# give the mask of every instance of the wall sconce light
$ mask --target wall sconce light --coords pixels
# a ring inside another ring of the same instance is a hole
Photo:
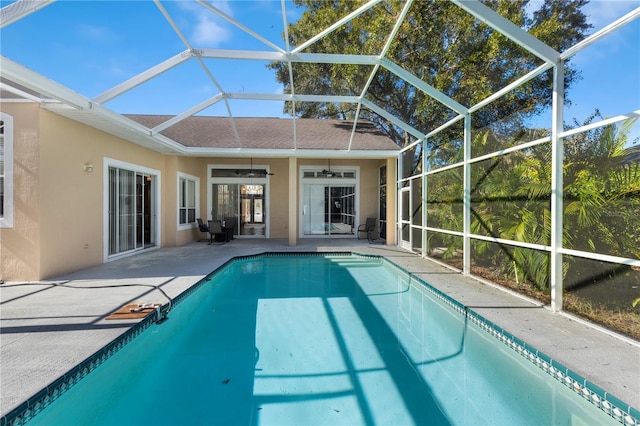
[[[93,165],[91,164],[84,164],[83,167],[84,171],[89,173],[93,172]]]

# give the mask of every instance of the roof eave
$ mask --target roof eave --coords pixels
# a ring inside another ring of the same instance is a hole
[[[186,149],[184,155],[204,157],[249,157],[272,158],[286,158],[290,157],[303,158],[339,158],[362,159],[382,159],[397,158],[401,151],[399,147],[397,150],[354,150],[318,149],[265,149],[243,148],[209,148],[191,147]]]

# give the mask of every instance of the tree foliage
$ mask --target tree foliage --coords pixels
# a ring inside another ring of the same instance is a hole
[[[565,154],[563,167],[563,248],[630,258],[640,258],[640,163],[637,159],[640,147],[628,144],[628,136],[637,119],[627,119],[620,125],[609,125],[578,134],[564,140]],[[541,145],[474,163],[471,170],[471,233],[490,237],[549,246],[551,241],[551,156],[550,143]],[[548,290],[550,281],[549,254],[545,251],[505,246],[482,240],[474,240],[472,244],[473,259],[476,265],[499,270],[510,278],[517,274],[521,283],[527,280],[542,290]],[[454,231],[461,231],[463,185],[462,167],[429,175],[429,193],[427,197],[427,219],[429,226]],[[564,272],[572,271],[572,283],[588,279],[594,271],[584,268],[580,261],[569,258],[564,263]],[[495,152],[501,144],[500,138],[488,131],[477,135],[472,142],[475,149],[487,144],[494,145],[487,149]],[[438,236],[430,247],[440,243],[439,250],[446,249],[446,253],[454,253],[462,249],[462,239]],[[596,110],[580,127],[602,118]]]
[[[386,55],[390,60],[463,105],[474,105],[540,65],[542,61],[451,2],[438,0],[421,0],[413,3]],[[558,51],[564,50],[583,38],[590,26],[581,10],[588,0],[545,0],[534,13],[529,13],[530,1],[486,0],[483,3]],[[425,133],[453,117],[455,113],[394,74],[380,66],[366,91],[367,98],[404,122]],[[386,0],[309,46],[304,52],[379,55],[383,48],[401,12],[404,1]],[[269,66],[276,71],[277,80],[283,84],[287,93],[326,95],[361,95],[373,70],[372,66],[333,64],[294,64],[293,69],[295,87],[291,87],[288,67],[283,63],[274,63]],[[518,123],[550,106],[552,89],[551,73],[547,72],[525,87],[515,90],[474,114],[474,126],[482,128],[510,114],[512,123]],[[290,46],[298,46],[357,8],[362,4],[351,0],[320,1],[316,0],[295,0],[296,4],[306,8],[301,18],[289,27]],[[310,102],[296,102],[294,115],[302,117],[350,119],[356,115],[356,104],[322,104]],[[360,116],[371,121],[402,146],[409,140],[405,132],[372,111],[362,110]],[[569,88],[578,77],[578,72],[567,63],[564,88]],[[285,105],[285,112],[293,112],[292,105]]]

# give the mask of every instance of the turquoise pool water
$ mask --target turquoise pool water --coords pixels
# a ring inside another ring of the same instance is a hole
[[[166,322],[149,326],[84,376],[28,422],[37,425],[181,425],[212,424],[237,425],[264,424],[291,425],[325,424],[338,425],[377,424],[534,425],[619,424],[615,419],[539,367],[546,360],[519,349],[503,334],[446,297],[379,258],[337,255],[323,256],[262,256],[237,260],[203,280],[202,284],[173,307]]]

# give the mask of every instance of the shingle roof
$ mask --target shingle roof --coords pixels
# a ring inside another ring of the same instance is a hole
[[[640,162],[640,145],[635,145],[628,148],[626,157],[623,162],[624,163],[636,163]]]
[[[231,119],[227,117],[191,116],[162,131],[161,134],[187,147],[212,148],[233,148],[266,149],[313,149],[348,150],[352,132],[351,150],[398,150],[399,148],[393,141],[381,132],[370,122],[358,121],[356,131],[353,133],[353,122],[340,120],[261,118],[233,118],[241,144],[236,139],[233,129]],[[130,119],[147,127],[152,128],[172,118],[167,115],[124,115]],[[297,139],[294,146],[294,120]]]

